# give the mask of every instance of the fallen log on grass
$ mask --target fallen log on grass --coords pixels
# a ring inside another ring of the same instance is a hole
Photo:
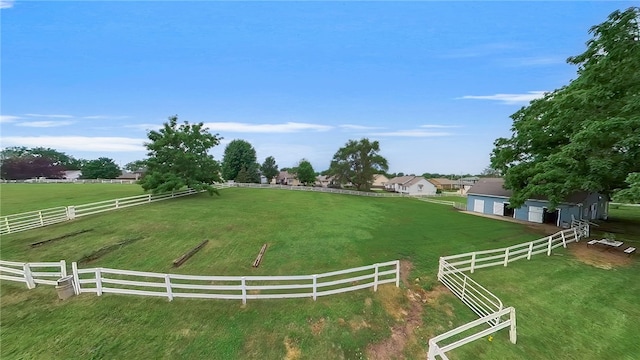
[[[257,257],[253,263],[253,267],[258,267],[266,250],[267,246],[266,242],[262,247]]]
[[[183,255],[173,261],[173,265],[174,267],[178,267],[181,265],[192,256],[208,243],[209,240],[204,240],[204,241]]]
[[[135,237],[137,238],[127,239],[115,244],[105,246],[95,251],[90,254],[84,256],[76,262],[79,264],[87,263],[91,261],[95,260],[106,254],[111,252],[123,246],[128,245],[143,238],[144,237]]]
[[[94,230],[92,229],[85,229],[81,230],[66,234],[53,238],[37,242],[30,244],[30,247],[36,247],[42,245],[46,243],[52,242],[70,237],[84,233]]]

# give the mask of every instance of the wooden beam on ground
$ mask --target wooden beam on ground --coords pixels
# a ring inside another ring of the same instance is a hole
[[[173,261],[173,265],[174,267],[178,267],[183,264],[187,260],[202,248],[207,244],[209,240],[204,240],[204,241],[183,255]]]
[[[37,242],[30,244],[30,247],[36,247],[42,245],[46,243],[52,242],[63,239],[73,236],[81,234],[87,232],[92,231],[92,229],[83,229],[85,230],[81,230],[66,234],[53,238]]]
[[[253,263],[253,267],[258,267],[260,263],[267,248],[267,244],[265,243],[262,247],[257,257]]]
[[[128,245],[143,238],[142,236],[132,238],[123,240],[123,241],[110,245],[105,246],[89,254],[84,256],[77,261],[78,264],[88,263],[89,262],[97,259],[104,255],[109,253],[126,245]]]

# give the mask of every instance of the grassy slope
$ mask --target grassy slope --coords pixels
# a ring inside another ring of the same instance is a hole
[[[93,262],[92,266],[197,274],[309,274],[400,258],[413,261],[412,279],[419,277],[421,286],[427,289],[436,283],[437,259],[442,255],[502,247],[540,237],[519,225],[458,213],[444,206],[405,199],[374,199],[339,195],[268,190],[226,189],[220,197],[197,196],[126,209],[65,224],[3,237],[0,258],[24,261],[65,259],[71,261],[103,246],[139,235],[145,238]],[[276,359],[298,348],[302,358],[359,358],[367,344],[388,335],[393,319],[386,310],[388,297],[402,298],[395,288],[382,292],[363,291],[313,300],[250,301],[244,309],[237,302],[179,299],[169,304],[166,300],[114,295],[100,297],[85,295],[60,303],[48,286],[27,292],[22,285],[2,281],[1,358],[130,357],[187,357]],[[598,270],[558,256],[477,272],[477,279],[519,311],[519,346],[509,345],[505,332],[489,345],[481,340],[451,353],[456,358],[548,358],[552,349],[566,349],[565,354],[582,354],[571,350],[582,347],[594,334],[574,335],[594,322],[590,315],[619,324],[602,346],[619,348],[617,338],[635,336],[630,328],[640,320],[640,315],[629,310],[622,319],[607,311],[587,312],[587,316],[558,316],[559,312],[594,308],[598,303],[588,296],[595,287],[604,294],[619,290],[622,279],[630,279],[630,272],[615,273]],[[409,349],[408,358],[417,357],[426,347],[426,339],[475,318],[473,314],[449,294],[435,302],[426,304],[418,344]],[[178,270],[170,268],[171,261],[204,238],[212,242]],[[91,227],[91,232],[30,250],[27,243]],[[630,287],[628,296],[616,297],[619,308],[633,308],[640,290]],[[249,266],[264,242],[271,244],[259,269]],[[635,353],[623,346],[614,357],[588,355],[574,358],[623,358]],[[568,300],[562,297],[568,287],[575,294]],[[542,292],[546,280],[556,285]],[[551,321],[545,316],[550,310],[558,320]],[[588,289],[583,289],[585,279],[590,280]],[[557,333],[570,333],[563,339]],[[600,277],[588,276],[595,271]]]
[[[0,184],[0,214],[6,215],[61,206],[77,205],[94,202],[143,194],[141,186],[133,184],[55,184],[33,183],[20,183],[16,184]]]

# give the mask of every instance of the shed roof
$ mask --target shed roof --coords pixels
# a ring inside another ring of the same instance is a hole
[[[467,194],[474,195],[485,195],[509,198],[512,194],[512,191],[504,188],[504,178],[481,178],[478,182],[471,187]],[[567,197],[564,201],[566,203],[578,204],[584,202],[587,197],[588,197],[589,193],[584,191],[577,191]],[[530,199],[545,201],[549,200],[544,196],[534,196]]]

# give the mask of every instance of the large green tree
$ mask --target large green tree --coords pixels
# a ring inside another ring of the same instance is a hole
[[[630,173],[626,180],[626,183],[629,184],[629,187],[618,192],[614,195],[613,199],[619,202],[640,204],[640,173]]]
[[[4,161],[6,159],[29,156],[38,157],[42,157],[48,159],[53,166],[57,166],[65,170],[80,170],[85,161],[77,159],[63,152],[58,151],[54,149],[41,147],[32,148],[22,147],[9,147],[4,149],[0,153],[0,161]]]
[[[302,184],[306,186],[315,184],[316,179],[316,174],[311,163],[307,159],[302,159],[295,168],[296,177]]]
[[[259,183],[260,179],[258,171],[259,166],[257,160],[256,151],[250,143],[244,140],[239,139],[235,139],[228,144],[225,149],[222,164],[222,175],[225,180],[236,180],[238,174],[243,167],[247,173],[245,177],[243,174],[243,180],[249,180],[253,183]]]
[[[121,170],[117,164],[111,158],[101,157],[95,160],[89,160],[82,166],[81,170],[83,179],[113,179],[121,175]]]
[[[388,171],[388,163],[386,159],[379,154],[380,149],[378,141],[370,142],[368,138],[364,138],[359,141],[349,140],[344,147],[340,148],[335,154],[332,159],[329,171],[336,179],[340,184],[351,183],[357,190],[366,191],[370,190],[374,174]]]
[[[260,169],[262,173],[266,178],[268,183],[279,174],[278,166],[274,157],[272,156],[268,156],[262,164],[260,168]]]
[[[142,171],[146,170],[146,161],[148,160],[136,160],[125,164],[124,169],[131,172]]]
[[[150,142],[144,144],[148,150],[145,175],[140,182],[144,190],[154,193],[162,193],[182,189],[186,187],[196,190],[206,190],[209,194],[218,193],[212,184],[216,182],[221,182],[219,163],[207,152],[219,144],[221,139],[218,134],[212,134],[204,127],[203,123],[190,124],[186,121],[178,126],[178,116],[171,116],[159,131],[151,131],[147,134]]]
[[[634,7],[624,11],[614,11],[605,22],[590,29],[593,38],[587,42],[587,49],[583,54],[567,59],[568,63],[578,66],[577,77],[567,85],[533,101],[512,115],[512,137],[496,139],[490,165],[505,174],[505,186],[513,191],[511,205],[517,207],[533,196],[546,196],[554,206],[575,191],[599,192],[609,196],[616,189],[626,187],[625,180],[630,172],[640,172],[640,8]]]

